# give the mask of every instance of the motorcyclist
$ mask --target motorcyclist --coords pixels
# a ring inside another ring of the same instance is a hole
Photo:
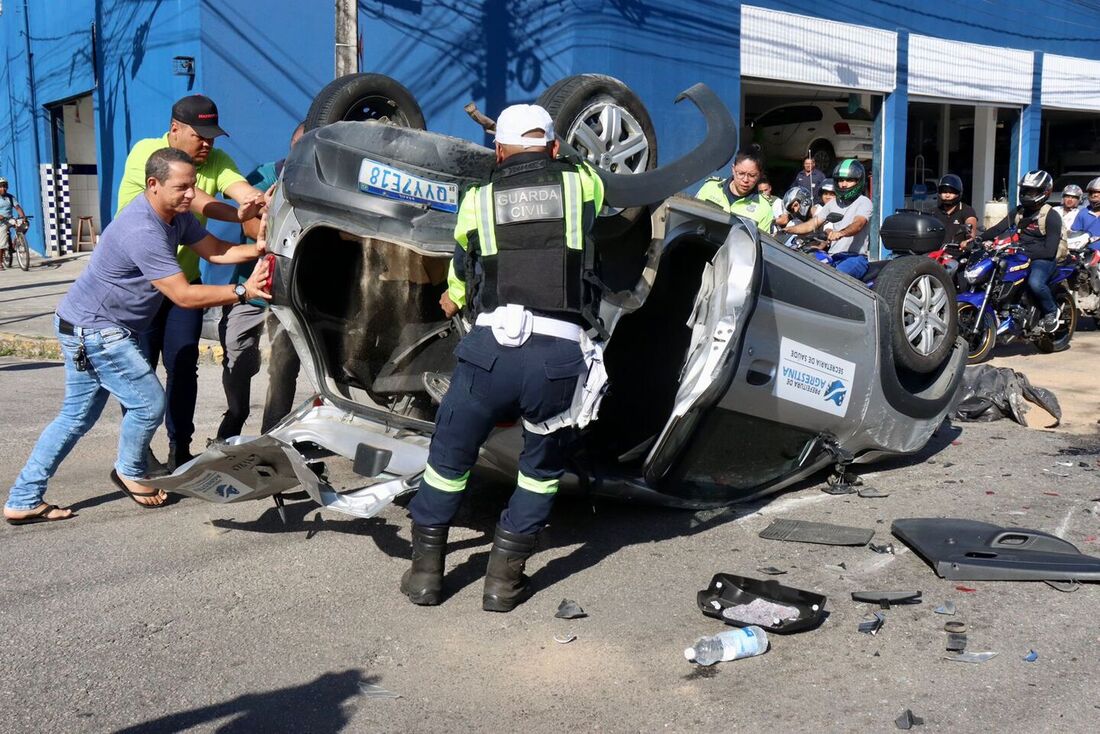
[[[1062,205],[1058,207],[1058,211],[1062,219],[1063,233],[1063,238],[1070,232],[1075,221],[1082,202],[1085,198],[1084,193],[1080,186],[1073,184],[1069,184],[1063,189],[1062,196]]]
[[[938,207],[931,213],[944,227],[944,244],[957,243],[957,237],[961,231],[965,231],[967,240],[977,231],[978,223],[976,213],[971,206],[962,201],[963,185],[961,178],[954,174],[948,173],[939,180],[937,188],[938,198]]]
[[[1085,207],[1080,208],[1071,226],[1071,231],[1088,233],[1092,237],[1100,237],[1100,177],[1096,177],[1089,182],[1086,187],[1087,197],[1087,203]]]
[[[820,208],[832,201],[836,200],[836,184],[833,178],[826,178],[821,185],[819,193],[822,204],[814,204],[811,214],[816,215]]]
[[[873,215],[872,202],[863,194],[867,185],[866,170],[857,159],[846,159],[835,166],[832,177],[837,183],[837,198],[824,206],[804,223],[788,225],[785,231],[792,234],[807,234],[823,227],[832,213],[840,214],[840,218],[827,233],[827,246],[837,270],[858,279],[863,277],[868,268],[869,222]]]
[[[1028,287],[1035,296],[1043,315],[1038,327],[1052,332],[1058,324],[1058,309],[1048,282],[1056,267],[1056,256],[1062,233],[1061,218],[1056,208],[1046,203],[1052,193],[1053,179],[1049,173],[1043,170],[1031,170],[1021,178],[1018,185],[1019,207],[1009,212],[1007,216],[984,233],[984,237],[991,240],[1015,228],[1019,238],[1019,247],[1025,251],[1031,259]]]

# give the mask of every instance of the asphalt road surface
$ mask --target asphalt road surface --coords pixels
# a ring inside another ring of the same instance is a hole
[[[943,428],[923,456],[866,468],[865,482],[890,496],[878,499],[826,495],[817,480],[751,507],[693,513],[563,496],[529,568],[538,593],[510,615],[481,612],[480,587],[495,518],[508,493],[474,488],[452,533],[447,602],[436,608],[414,608],[396,590],[409,556],[409,521],[399,505],[368,521],[324,513],[306,500],[287,505],[291,523],[283,527],[268,501],[219,507],[190,499],[165,509],[145,510],[113,491],[108,480],[117,438],[117,409],[112,405],[58,471],[46,499],[77,508],[78,518],[51,525],[0,528],[0,729],[6,732],[345,731],[894,731],[894,719],[907,708],[926,721],[919,731],[1100,731],[1100,630],[1095,623],[1100,590],[1094,583],[1067,594],[1041,583],[947,582],[888,532],[898,517],[953,516],[1051,531],[1100,556],[1100,437],[1024,428],[1007,422]],[[786,570],[780,582],[826,594],[828,618],[818,630],[773,637],[770,651],[760,657],[698,669],[682,658],[683,647],[724,627],[700,614],[694,597],[717,571],[755,576],[766,565]],[[0,477],[10,483],[60,402],[64,374],[59,364],[0,359]],[[897,554],[760,539],[758,532],[778,517],[873,527],[876,543],[892,542]],[[874,637],[856,631],[873,609],[850,600],[851,591],[919,588],[924,603],[887,610],[885,627]],[[201,369],[198,442],[214,432],[222,399],[217,368]],[[944,620],[966,621],[969,650],[1000,653],[982,665],[945,661]],[[575,599],[590,616],[566,622],[553,617],[562,598]],[[932,613],[946,600],[958,606],[955,618]]]

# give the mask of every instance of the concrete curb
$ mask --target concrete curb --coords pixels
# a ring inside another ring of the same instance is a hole
[[[36,337],[0,332],[0,356],[10,356],[28,359],[44,359],[56,361],[61,361],[62,357],[59,343],[54,338]],[[199,346],[199,364],[221,365],[224,351],[220,344],[203,340]],[[261,357],[265,362],[268,355],[268,349],[264,348],[261,352]]]

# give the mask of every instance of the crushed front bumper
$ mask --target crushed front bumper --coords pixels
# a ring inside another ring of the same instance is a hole
[[[403,434],[399,439],[393,431],[313,398],[301,406],[267,434],[259,437],[236,437],[227,444],[212,447],[168,476],[142,480],[142,485],[222,504],[260,499],[301,487],[316,502],[324,508],[362,518],[373,517],[398,496],[415,490],[427,459],[428,437]],[[371,456],[371,481],[363,488],[338,492],[311,469],[310,462],[296,447],[305,444],[314,444],[362,465],[362,456]]]

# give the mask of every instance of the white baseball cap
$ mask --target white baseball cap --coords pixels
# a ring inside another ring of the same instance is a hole
[[[538,105],[517,104],[508,107],[501,112],[496,122],[495,135],[495,142],[507,145],[536,146],[548,144],[555,139],[553,120],[545,109]],[[543,136],[525,136],[524,133],[540,129],[544,131]]]

